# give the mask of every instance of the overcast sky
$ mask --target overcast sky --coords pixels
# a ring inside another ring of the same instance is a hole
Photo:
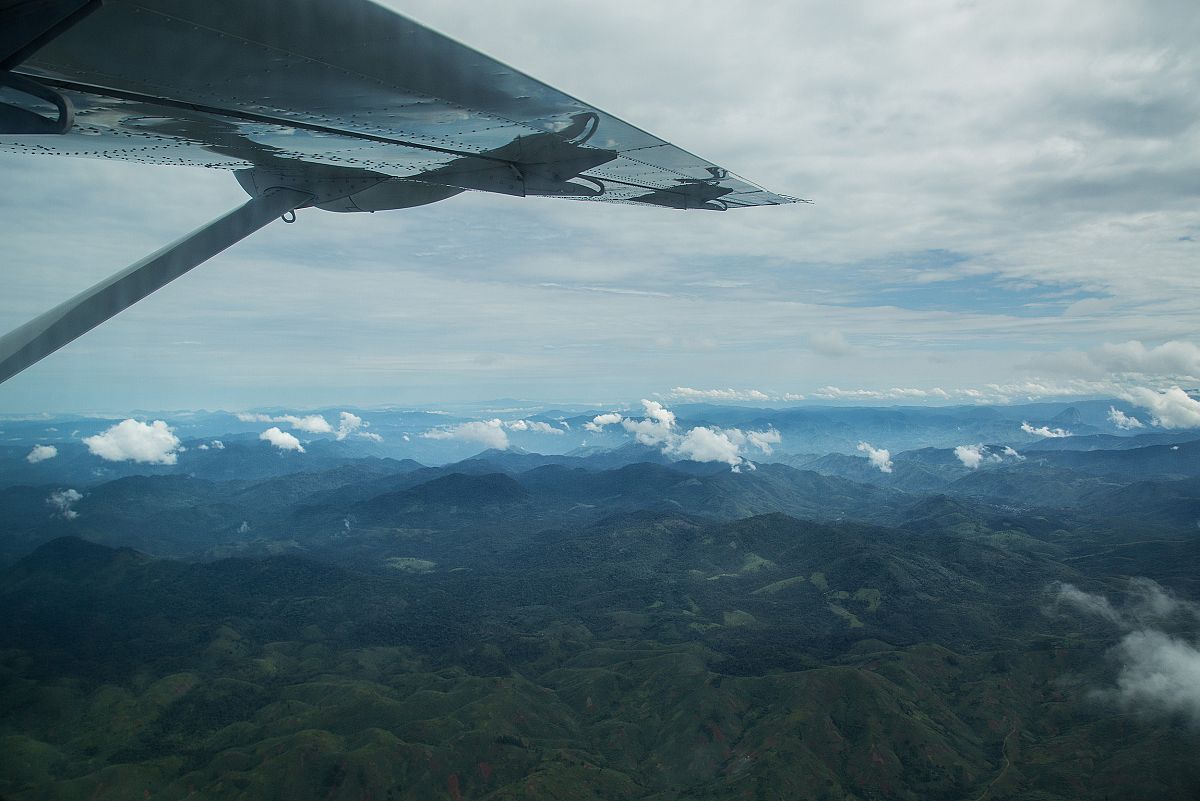
[[[418,0],[387,5],[772,190],[813,199],[814,204],[706,213],[470,193],[423,208],[370,215],[301,212],[298,225],[272,225],[0,387],[0,412],[392,404],[514,397],[610,403],[685,388],[760,392],[770,397],[901,399],[940,389],[951,399],[1101,391],[1124,382],[1161,388],[1200,381],[1200,125],[1200,19],[1192,2],[890,2],[886,3],[542,2],[469,5]],[[0,155],[0,230],[4,241],[0,326],[7,330],[240,203],[245,195],[226,171]]]

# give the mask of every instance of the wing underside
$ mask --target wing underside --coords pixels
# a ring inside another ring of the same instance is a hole
[[[0,150],[33,154],[86,156],[160,164],[232,169],[335,169],[472,190],[685,208],[722,209],[795,202],[794,198],[772,193],[690,153],[367,0],[260,0],[228,4],[199,0],[107,0],[97,11],[46,45],[18,71],[61,93],[74,106],[74,124],[67,134],[0,135]]]

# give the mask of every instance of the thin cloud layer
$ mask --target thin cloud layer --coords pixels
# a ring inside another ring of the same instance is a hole
[[[126,419],[99,434],[82,439],[92,454],[108,461],[129,461],[150,464],[173,465],[177,463],[178,454],[181,449],[181,442],[164,420],[156,420],[148,424],[132,419]]]
[[[1194,725],[1200,724],[1200,608],[1175,596],[1157,583],[1147,578],[1130,579],[1127,595],[1119,607],[1103,596],[1086,592],[1070,584],[1056,584],[1053,611],[1061,613],[1064,607],[1077,613],[1101,619],[1122,633],[1121,640],[1109,651],[1120,667],[1114,686],[1097,690],[1094,697],[1140,714],[1166,717],[1183,716]]]
[[[500,419],[493,419],[484,421],[472,421],[430,430],[420,435],[424,438],[438,440],[454,440],[477,443],[491,449],[503,450],[509,448],[509,442],[507,434]]]
[[[55,458],[58,454],[57,448],[52,445],[42,445],[38,444],[25,456],[27,463],[34,464]]]
[[[689,387],[674,387],[668,394],[669,398],[686,402],[698,402],[702,401],[715,402],[732,402],[745,401],[760,402],[773,400],[773,396],[756,389],[736,390],[731,388],[725,389],[697,389]]]
[[[277,427],[271,427],[260,434],[259,439],[267,442],[280,450],[304,453],[305,450],[299,439],[289,432],[285,432]]]

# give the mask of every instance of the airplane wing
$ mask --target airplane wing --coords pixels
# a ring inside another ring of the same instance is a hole
[[[713,211],[798,202],[781,196],[367,0],[0,0],[0,151],[35,156],[67,155],[232,170],[251,200],[0,338],[0,383],[280,216],[293,222],[296,208],[365,212],[424,205],[470,190]]]
[[[438,187],[693,209],[721,210],[796,202],[795,198],[775,194],[701,158],[368,0],[103,0],[89,14],[52,38],[13,71],[18,75],[59,92],[73,107],[73,125],[62,135],[0,135],[0,151],[59,154],[241,170],[252,167],[284,170],[304,164],[316,169],[415,181]],[[331,204],[332,211],[375,210]]]

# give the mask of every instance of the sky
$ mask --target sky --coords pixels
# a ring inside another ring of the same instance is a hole
[[[706,213],[469,193],[429,206],[368,216],[301,211],[297,225],[273,224],[1,386],[0,412],[396,405],[509,397],[604,404],[639,398],[875,402],[1006,401],[1200,385],[1200,124],[1200,19],[1185,2],[894,2],[884,3],[550,2],[522,0],[495,6],[417,0],[386,5],[776,192],[812,199],[813,204]],[[229,172],[0,154],[0,234],[4,237],[0,328],[8,330],[245,200]]]

